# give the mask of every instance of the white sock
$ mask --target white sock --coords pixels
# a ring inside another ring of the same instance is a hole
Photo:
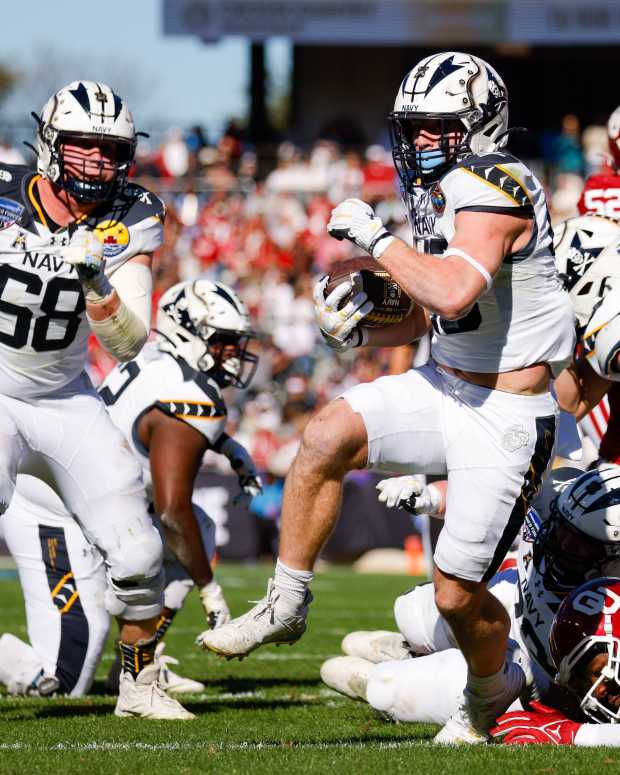
[[[497,673],[483,677],[477,676],[468,671],[467,680],[465,691],[469,696],[476,700],[492,699],[503,692],[506,686],[506,678],[505,674],[506,666],[504,665]]]
[[[274,586],[278,593],[288,602],[298,607],[302,604],[305,597],[306,591],[314,576],[314,572],[294,569],[287,566],[278,559],[276,565],[274,577]]]

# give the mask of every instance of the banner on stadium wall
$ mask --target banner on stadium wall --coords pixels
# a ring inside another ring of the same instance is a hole
[[[376,484],[382,476],[364,471],[351,474],[346,478],[341,516],[335,529],[322,554],[325,559],[336,561],[352,561],[370,549],[388,547],[402,548],[406,537],[415,532],[410,515],[400,510],[388,509],[377,500]],[[220,558],[240,561],[257,559],[265,551],[270,532],[264,520],[244,508],[233,505],[233,499],[239,490],[236,477],[213,473],[201,474],[193,497],[216,524],[216,541]]]
[[[239,36],[258,41],[277,36],[287,37],[296,43],[308,45],[381,45],[526,44],[617,44],[620,37],[620,3],[616,0],[163,0],[163,30],[166,35],[195,35],[210,43],[227,36]]]
[[[288,37],[297,43],[323,45],[375,45],[424,43],[431,39],[458,42],[486,41],[495,42],[502,33],[505,4],[496,0],[475,0],[465,3],[455,0],[424,0],[418,3],[407,0],[163,0],[163,30],[166,35],[185,34],[195,35],[208,42],[227,36],[239,36],[260,40],[276,36]]]

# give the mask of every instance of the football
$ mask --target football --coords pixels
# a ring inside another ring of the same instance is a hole
[[[338,307],[342,308],[357,290],[363,290],[374,304],[374,308],[363,320],[363,326],[379,328],[400,322],[410,315],[414,307],[414,302],[393,279],[387,270],[382,267],[374,260],[366,256],[362,256],[334,262],[329,271],[329,279],[324,292],[326,298],[339,284],[350,279],[354,284],[354,290],[343,299]]]

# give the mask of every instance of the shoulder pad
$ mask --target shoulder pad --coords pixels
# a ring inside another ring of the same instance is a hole
[[[11,165],[0,163],[0,195],[7,196],[21,201],[22,197],[21,190],[21,182],[27,174],[32,174],[33,170],[24,165]]]
[[[519,160],[507,153],[491,153],[480,155],[473,155],[466,158],[458,165],[457,170],[461,170],[477,178],[485,184],[500,192],[513,202],[512,206],[522,208],[532,208],[532,202],[524,185],[508,167],[522,164]]]
[[[158,196],[136,184],[130,183],[124,189],[115,199],[106,212],[107,217],[112,221],[122,221],[128,228],[148,218],[152,217],[163,223],[165,216],[165,206],[163,202]],[[103,214],[97,216],[101,219]]]

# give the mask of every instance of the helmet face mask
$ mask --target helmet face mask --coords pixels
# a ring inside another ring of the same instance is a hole
[[[59,176],[56,185],[65,190],[78,201],[84,203],[107,201],[126,185],[129,171],[133,163],[134,147],[129,142],[122,140],[105,140],[100,144],[91,136],[65,132],[59,132],[56,143],[57,149],[52,150],[52,156],[59,169]],[[96,160],[83,153],[76,152],[75,147],[86,147],[87,143],[101,150],[100,158]]]
[[[184,361],[197,371],[209,374],[222,387],[230,386],[242,389],[248,386],[255,373],[258,363],[258,355],[247,351],[248,345],[255,335],[251,327],[247,308],[234,291],[226,285],[205,280],[193,282],[184,282],[171,287],[159,301],[156,327],[158,348]]]
[[[505,146],[508,119],[506,86],[491,66],[478,57],[458,52],[446,52],[425,58],[406,75],[398,91],[393,109],[388,118],[391,132],[393,158],[403,188],[411,193],[414,186],[429,184],[437,180],[456,162],[468,155],[492,151]],[[439,121],[440,136],[437,148],[430,152],[415,149],[414,138],[406,127],[409,121]]]
[[[390,120],[390,131],[393,149],[392,156],[401,182],[409,184],[416,181],[431,182],[441,176],[454,162],[459,157],[466,155],[468,148],[465,139],[467,132],[465,125],[452,115],[439,115],[425,116],[417,114],[402,117],[391,113]],[[415,138],[425,133],[425,125],[438,124],[437,143],[435,147],[418,150],[415,145]]]
[[[45,104],[40,117],[33,113],[38,125],[36,141],[37,164],[39,172],[54,185],[70,194],[77,201],[83,203],[97,203],[110,200],[125,186],[135,155],[136,135],[133,119],[123,100],[105,84],[86,81],[76,81],[61,89]]]
[[[620,576],[620,467],[610,464],[604,464],[600,468],[585,473],[568,483],[550,507],[550,517],[537,536],[534,545],[533,560],[537,569],[543,576],[545,588],[558,595],[566,595],[588,579],[603,576]]]
[[[555,513],[542,529],[537,537],[534,553],[534,560],[538,569],[542,571],[544,587],[559,596],[568,594],[586,580],[605,576],[620,575],[620,545],[602,543],[570,525]],[[541,568],[541,560],[544,560],[544,569]]]

